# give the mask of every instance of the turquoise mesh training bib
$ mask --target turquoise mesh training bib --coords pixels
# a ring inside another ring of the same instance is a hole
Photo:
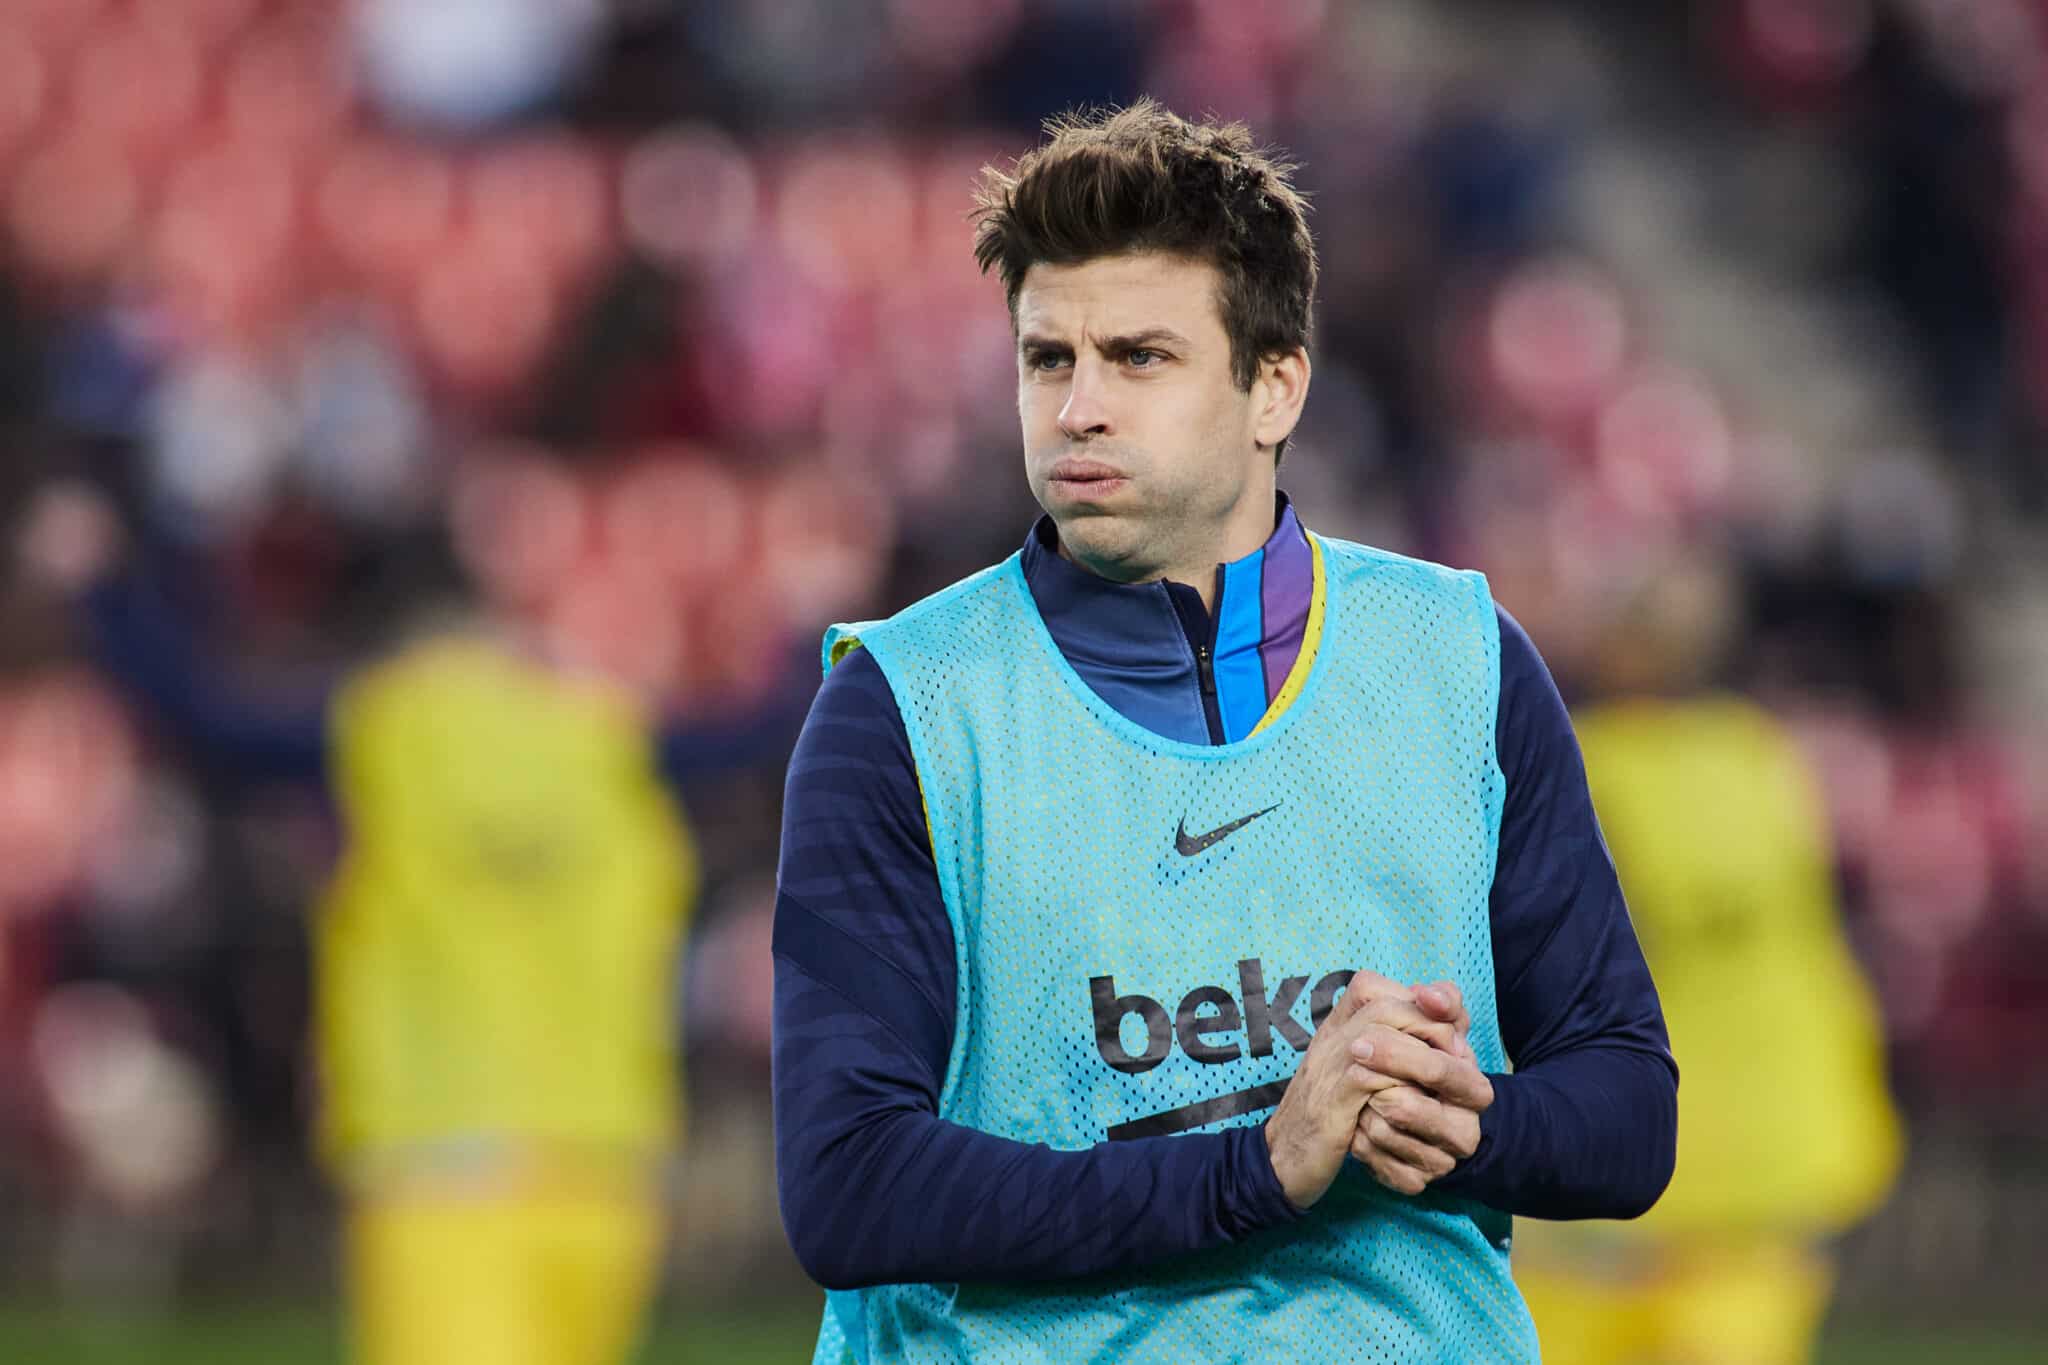
[[[827,634],[828,663],[859,637],[891,683],[916,762],[957,953],[958,1009],[940,1116],[1007,1138],[1073,1150],[1111,1139],[1262,1123],[1350,969],[1368,968],[1400,982],[1452,978],[1464,988],[1481,1068],[1505,1070],[1496,1015],[1488,907],[1504,786],[1493,752],[1499,675],[1497,621],[1483,578],[1338,541],[1319,540],[1326,573],[1324,634],[1301,696],[1261,732],[1225,747],[1193,746],[1153,735],[1096,698],[1060,655],[1035,608],[1016,556],[879,623]],[[1039,1362],[1317,1359],[1398,1362],[1536,1361],[1535,1330],[1509,1274],[1507,1216],[1445,1195],[1397,1196],[1351,1161],[1329,1194],[1298,1224],[1146,1269],[1048,1285],[916,1284],[831,1294],[817,1360]]]

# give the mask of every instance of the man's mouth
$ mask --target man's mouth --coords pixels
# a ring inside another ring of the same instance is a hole
[[[1100,496],[1123,486],[1129,480],[1121,470],[1096,460],[1068,457],[1056,462],[1048,474],[1052,488],[1069,495]]]

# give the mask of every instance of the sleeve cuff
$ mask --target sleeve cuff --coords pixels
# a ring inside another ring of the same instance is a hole
[[[1517,1077],[1509,1073],[1487,1073],[1494,1092],[1494,1101],[1480,1116],[1480,1139],[1472,1156],[1463,1160],[1449,1173],[1435,1182],[1432,1188],[1489,1203],[1500,1153],[1516,1147],[1512,1135],[1519,1111]]]
[[[1273,1167],[1262,1124],[1228,1131],[1230,1186],[1226,1193],[1225,1219],[1234,1240],[1266,1228],[1294,1223],[1304,1216],[1288,1199]]]

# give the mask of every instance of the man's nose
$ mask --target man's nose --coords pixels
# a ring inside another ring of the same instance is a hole
[[[1113,426],[1104,386],[1104,376],[1099,367],[1084,360],[1076,363],[1072,375],[1067,399],[1060,412],[1058,421],[1063,434],[1074,440],[1113,435]]]

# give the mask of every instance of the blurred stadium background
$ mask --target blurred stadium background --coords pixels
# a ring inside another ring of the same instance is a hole
[[[1025,147],[1049,112],[1151,92],[1179,109],[1241,117],[1303,161],[1325,264],[1314,399],[1283,479],[1315,528],[1482,569],[1580,695],[1645,583],[1704,567],[1744,608],[1729,678],[1793,728],[1826,786],[1851,939],[1879,994],[1911,1151],[1891,1203],[1846,1243],[1828,1361],[2048,1359],[2048,567],[2048,7],[2037,0],[1699,0],[1691,4],[1426,0],[748,0],[0,0],[0,921],[0,1358],[26,1361],[335,1360],[333,1203],[308,1152],[307,914],[336,842],[321,793],[228,772],[134,701],[87,616],[52,585],[101,549],[100,497],[120,509],[131,561],[220,679],[219,698],[276,702],[374,652],[459,579],[700,717],[797,685],[822,624],[899,604],[1015,547],[1032,508],[1016,468],[1011,349],[998,289],[974,274],[964,213],[974,169]],[[783,748],[690,795],[709,883],[677,994],[692,1099],[654,1360],[801,1359],[818,1304],[785,1250],[775,1212],[767,1092],[768,938]]]

